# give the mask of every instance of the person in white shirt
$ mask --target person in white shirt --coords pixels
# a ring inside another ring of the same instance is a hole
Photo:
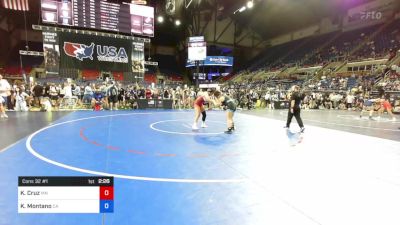
[[[3,118],[8,118],[8,117],[5,112],[5,107],[7,107],[7,99],[10,94],[11,88],[11,87],[7,80],[3,79],[3,77],[0,73],[0,117]]]
[[[63,98],[61,101],[63,106],[67,105],[68,106],[74,105],[73,104],[72,96],[73,97],[71,84],[67,82],[64,83],[64,88],[60,91],[60,95],[62,92]]]
[[[72,93],[72,89],[71,84],[67,83],[65,83],[64,86],[64,98],[72,98],[73,94]]]
[[[72,88],[71,86],[72,90],[73,96],[77,98],[77,104],[80,105],[81,105],[81,89],[79,85],[75,84],[76,85],[72,85]]]
[[[346,106],[348,110],[351,110],[353,106],[354,100],[355,98],[351,92],[346,96],[346,101],[347,105]]]
[[[50,98],[53,106],[57,106],[58,104],[58,99],[59,91],[58,87],[54,84],[53,83],[50,87]]]
[[[91,102],[91,101],[93,97],[93,90],[90,85],[91,84],[87,84],[84,89],[83,103],[86,104],[92,103]]]
[[[4,106],[5,102],[6,102],[2,96],[0,96],[0,118],[8,118],[7,113],[6,115],[5,110]]]
[[[172,93],[172,97],[173,103],[172,102],[173,106],[173,109],[176,109],[177,101],[176,95],[176,91],[174,90],[172,90],[171,93]]]
[[[15,95],[16,102],[15,109],[17,111],[28,111],[28,108],[26,102],[26,98],[30,96],[18,87],[16,87],[14,95]]]
[[[266,107],[267,109],[271,109],[271,95],[268,91],[265,95]]]

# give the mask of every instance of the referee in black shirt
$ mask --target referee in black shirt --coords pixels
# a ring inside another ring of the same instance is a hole
[[[292,87],[292,93],[289,106],[289,110],[287,119],[286,128],[288,129],[290,126],[293,116],[296,118],[297,122],[301,129],[302,134],[303,133],[305,129],[301,118],[300,116],[301,106],[301,102],[304,98],[304,94],[300,93],[300,87],[296,85]]]

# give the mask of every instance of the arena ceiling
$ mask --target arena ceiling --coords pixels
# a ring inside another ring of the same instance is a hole
[[[200,10],[207,9],[213,9],[216,3],[217,5],[219,19],[230,17],[240,26],[249,27],[260,35],[262,38],[267,39],[299,29],[318,22],[321,18],[330,17],[339,19],[339,15],[343,15],[349,8],[371,1],[372,0],[254,0],[254,8],[241,13],[233,14],[237,9],[246,4],[247,0],[193,0],[191,7],[196,7],[199,5]],[[186,38],[185,33],[181,31],[171,32],[171,28],[166,25],[158,26],[154,42],[169,44],[175,43]],[[30,11],[25,14],[27,21],[27,27],[30,28],[32,24],[37,24],[41,21],[39,12],[40,0],[30,0]],[[19,28],[24,28],[23,13],[8,10],[0,9],[0,16],[6,16]],[[148,3],[156,8],[156,14],[165,14],[165,4],[167,0],[148,0]],[[184,4],[185,0],[176,0],[176,17],[179,17],[185,9]],[[130,2],[127,0],[109,0],[115,2]],[[173,26],[173,15],[170,19],[170,25]],[[182,21],[184,25],[186,21]]]
[[[217,0],[218,4],[220,4],[219,8],[223,8],[222,12],[226,15],[230,16],[236,20],[238,24],[247,27],[249,27],[260,34],[265,39],[272,38],[285,33],[303,28],[309,25],[315,24],[325,17],[330,17],[334,19],[339,19],[339,15],[345,14],[348,9],[361,4],[372,1],[373,0],[254,0],[254,5],[253,9],[244,11],[244,12],[233,15],[233,12],[246,4],[247,0]]]

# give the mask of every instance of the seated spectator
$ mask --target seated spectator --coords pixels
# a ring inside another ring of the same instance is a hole
[[[94,94],[92,88],[89,83],[87,83],[84,89],[83,104],[87,104],[91,103],[93,95]]]
[[[94,92],[91,104],[94,111],[99,111],[103,109],[103,105],[105,100],[105,97],[101,90],[97,89]]]
[[[41,111],[48,112],[52,111],[52,107],[50,98],[48,97],[43,97],[41,103]]]

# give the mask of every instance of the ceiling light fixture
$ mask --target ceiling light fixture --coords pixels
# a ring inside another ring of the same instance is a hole
[[[247,8],[249,9],[253,8],[254,4],[253,1],[248,1],[247,4]]]
[[[240,8],[239,11],[240,13],[246,10],[246,7],[244,6]]]

